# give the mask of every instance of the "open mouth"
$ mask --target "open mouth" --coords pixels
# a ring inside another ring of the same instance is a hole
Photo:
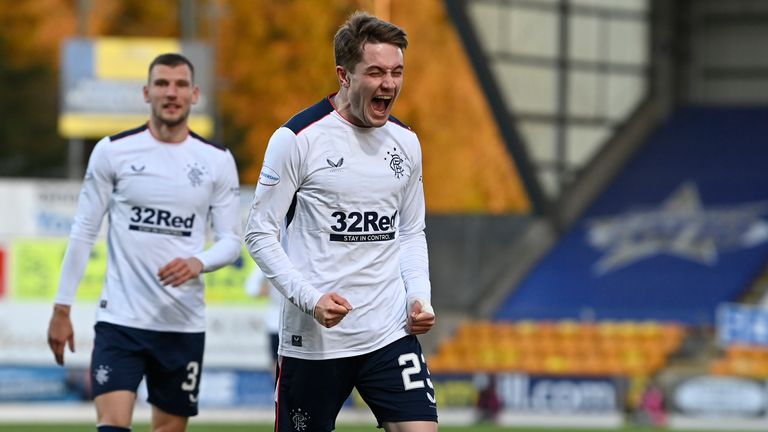
[[[181,107],[179,104],[171,103],[165,103],[167,104],[163,104],[162,107],[163,110],[174,111],[181,109]]]
[[[386,95],[379,96],[374,96],[372,102],[372,108],[376,113],[381,114],[385,114],[392,101],[394,96]]]

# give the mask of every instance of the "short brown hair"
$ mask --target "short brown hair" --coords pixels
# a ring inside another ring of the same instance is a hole
[[[165,53],[157,56],[150,64],[148,70],[150,77],[153,68],[157,65],[162,65],[172,67],[176,67],[184,64],[188,66],[190,70],[193,82],[194,80],[194,67],[190,60],[189,60],[184,56],[178,53]]]
[[[348,19],[345,24],[340,27],[334,38],[334,46],[335,62],[346,69],[352,71],[355,65],[361,61],[363,47],[367,42],[392,44],[403,50],[408,46],[407,36],[403,29],[395,25],[377,18],[365,12],[358,11],[352,14]]]

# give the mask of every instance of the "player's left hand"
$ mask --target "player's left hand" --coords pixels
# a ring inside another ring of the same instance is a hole
[[[409,308],[407,316],[407,330],[410,334],[417,335],[426,333],[435,325],[436,317],[432,306],[420,299],[416,299],[409,302]]]
[[[203,265],[201,261],[194,257],[186,258],[187,259],[177,257],[161,268],[158,272],[158,277],[163,285],[171,285],[176,288],[189,280],[199,276],[203,269]]]

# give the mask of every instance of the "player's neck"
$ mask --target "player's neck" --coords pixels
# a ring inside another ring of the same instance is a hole
[[[340,116],[353,125],[360,127],[367,127],[362,122],[353,115],[351,108],[348,91],[345,87],[341,87],[338,93],[333,97],[332,104]]]
[[[184,122],[174,126],[170,126],[155,119],[149,119],[149,126],[150,132],[154,138],[162,142],[169,143],[181,143],[186,139],[189,133],[188,124]]]
[[[341,114],[349,110],[350,104],[348,96],[346,89],[342,87],[332,98],[332,104],[335,110]]]

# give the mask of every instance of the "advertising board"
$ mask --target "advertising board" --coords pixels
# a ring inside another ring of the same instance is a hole
[[[213,68],[209,47],[203,43],[164,38],[145,38],[104,37],[95,39],[74,38],[67,41],[62,48],[61,105],[59,120],[59,132],[66,138],[99,138],[139,126],[147,121],[149,109],[143,97],[142,89],[147,80],[149,63],[160,53],[180,52],[190,59],[195,68],[195,83],[201,88],[201,94],[189,117],[190,128],[204,137],[210,137],[213,132],[213,105],[209,99],[215,93],[213,87]]]

